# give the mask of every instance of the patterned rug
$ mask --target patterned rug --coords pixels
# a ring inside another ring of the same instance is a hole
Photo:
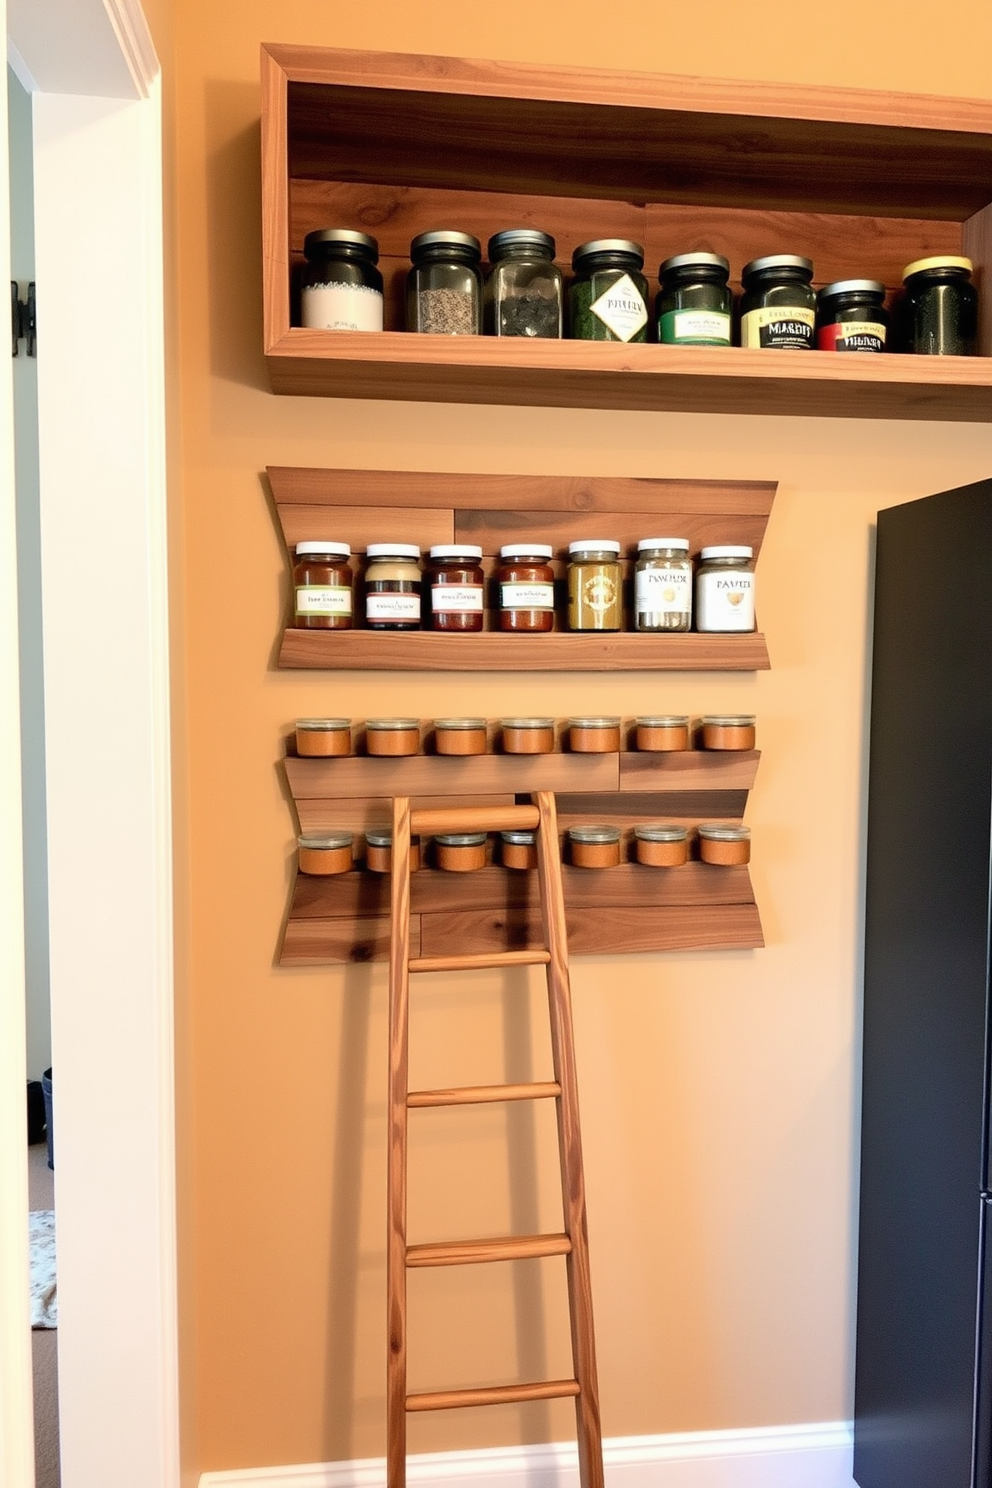
[[[54,1210],[40,1210],[29,1213],[31,1320],[32,1329],[57,1329],[58,1306],[57,1301],[55,1215]]]

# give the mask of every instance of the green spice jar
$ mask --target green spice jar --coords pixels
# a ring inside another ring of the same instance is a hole
[[[569,290],[569,300],[572,338],[602,341],[641,342],[646,341],[649,316],[649,286],[643,274],[644,250],[637,242],[621,239],[599,239],[582,244],[573,251],[572,265],[575,278]]]
[[[484,319],[486,333],[498,336],[521,336],[531,338],[560,338],[563,333],[563,281],[561,272],[554,262],[555,240],[548,234],[535,229],[520,228],[501,231],[489,239],[488,257],[492,267],[485,286]]]
[[[745,265],[742,274],[743,294],[740,304],[741,346],[746,348],[814,350],[816,310],[816,292],[812,289],[813,263],[807,257],[779,254],[758,258]]]
[[[656,304],[659,341],[666,344],[730,346],[731,342],[732,293],[729,287],[729,261],[721,255],[702,252],[694,252],[675,256],[663,261],[659,269],[660,290]]]
[[[623,589],[619,542],[605,539],[584,539],[569,543],[569,563],[567,577],[568,601],[567,622],[569,631],[618,631],[622,628],[623,608]]]
[[[905,298],[902,312],[906,335],[906,350],[917,354],[940,355],[975,355],[977,347],[978,296],[971,280],[973,265],[969,258],[954,256],[938,256],[914,261],[904,271]]]
[[[831,283],[820,290],[817,303],[817,347],[821,350],[841,352],[880,353],[885,350],[888,327],[888,316],[884,306],[885,286],[878,281],[853,279]]]

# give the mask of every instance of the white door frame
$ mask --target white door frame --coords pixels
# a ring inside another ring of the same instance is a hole
[[[179,1488],[173,1077],[172,899],[161,195],[161,103],[154,50],[139,5],[129,0],[5,0],[12,61],[33,97],[47,804],[59,1287],[60,1440],[64,1488]],[[30,1488],[34,1481],[24,1280],[27,1151],[24,1142],[22,948],[19,944],[19,787],[17,780],[16,625],[8,627],[13,555],[13,475],[4,456],[0,534],[0,715],[5,733],[0,789],[0,1055],[5,1093],[0,1111],[0,1167],[5,1175],[0,1209],[0,1474],[5,1488]],[[10,393],[5,381],[1,415],[9,428]]]

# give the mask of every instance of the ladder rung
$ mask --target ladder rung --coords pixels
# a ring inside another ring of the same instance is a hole
[[[581,1392],[577,1380],[572,1379],[516,1385],[413,1394],[406,1397],[406,1407],[408,1411],[417,1411],[491,1405],[576,1396]]]
[[[558,1097],[561,1093],[561,1086],[556,1082],[532,1082],[530,1083],[463,1087],[410,1092],[407,1098],[407,1105],[411,1108],[443,1107],[467,1104],[540,1099]]]
[[[493,831],[519,829],[535,829],[539,824],[539,809],[534,805],[454,808],[425,808],[411,811],[411,833],[428,836],[463,831]]]
[[[550,961],[550,952],[543,947],[499,953],[453,956],[417,957],[409,960],[410,973],[425,972],[437,972],[537,965],[547,965]]]
[[[508,1237],[456,1242],[437,1242],[407,1247],[407,1264],[410,1268],[482,1263],[565,1255],[571,1252],[571,1241],[565,1233]]]

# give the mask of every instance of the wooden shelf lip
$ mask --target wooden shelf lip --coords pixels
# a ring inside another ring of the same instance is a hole
[[[992,357],[933,357],[752,350],[744,348],[686,348],[655,345],[551,341],[539,345],[513,338],[419,336],[406,332],[330,333],[293,328],[267,350],[272,391],[295,395],[487,404],[526,404],[664,411],[992,422]]]
[[[689,633],[667,636],[622,632],[606,635],[561,632],[535,636],[486,632],[461,636],[432,632],[317,631],[290,628],[285,631],[278,664],[283,668],[346,670],[489,671],[748,671],[767,670],[771,666],[764,635],[759,631],[737,635]]]

